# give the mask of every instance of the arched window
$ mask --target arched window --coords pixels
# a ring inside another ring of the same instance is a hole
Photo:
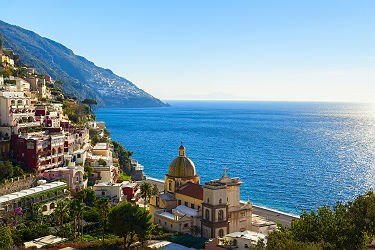
[[[207,198],[207,203],[209,203],[209,198]]]
[[[222,203],[222,199],[220,197],[219,202],[220,205]]]
[[[51,203],[50,205],[50,209],[54,209],[55,207],[55,203]]]
[[[224,219],[224,214],[223,210],[219,210],[218,215],[218,220],[221,221]]]
[[[42,211],[47,211],[48,210],[47,205],[45,205],[42,207]]]
[[[15,100],[11,100],[11,106],[15,106]]]
[[[53,156],[56,152],[55,148],[53,148],[52,152]]]
[[[171,192],[172,188],[172,181],[169,181],[169,189]]]
[[[224,235],[224,231],[225,230],[221,229],[219,231],[219,237],[223,237]]]
[[[205,211],[205,216],[206,220],[209,220],[209,211],[207,208]]]

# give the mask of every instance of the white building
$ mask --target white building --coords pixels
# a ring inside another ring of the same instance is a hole
[[[25,96],[24,92],[14,92],[4,91],[0,93],[0,125],[3,126],[13,127],[13,133],[18,133],[18,128],[28,127],[39,126],[40,122],[35,121],[35,112],[34,108],[31,104],[31,98]]]
[[[154,211],[154,223],[161,225],[165,230],[172,231],[184,233],[190,233],[190,229],[194,226],[199,227],[201,226],[200,222],[201,216],[199,211],[188,207],[183,205],[180,205],[170,211],[163,209],[158,210]]]
[[[224,238],[227,243],[227,244],[234,247],[239,250],[244,250],[248,249],[252,246],[256,246],[259,240],[263,239],[265,244],[267,244],[266,235],[259,233],[247,230],[246,231],[238,232],[231,233],[226,235],[221,239],[219,239],[218,244],[220,246],[225,246],[223,240]]]
[[[100,183],[96,184],[93,186],[93,190],[95,191],[97,198],[108,198],[111,202],[112,203],[116,204],[125,201],[126,199],[125,195],[124,195],[122,190],[123,186],[127,184],[127,182],[119,183],[113,183],[109,182],[111,183]]]
[[[31,206],[32,203],[38,203],[42,204],[42,210],[43,214],[49,214],[53,211],[56,206],[56,202],[61,199],[65,198],[68,193],[70,192],[63,189],[68,186],[63,182],[57,181],[45,184],[39,186],[5,195],[0,197],[0,208],[4,208],[5,210],[9,210],[9,202],[14,207],[22,207],[23,209]],[[35,195],[46,193],[47,192],[49,192],[47,196],[46,197],[42,196],[35,197]],[[50,193],[49,191],[57,190],[55,192]],[[27,200],[23,200],[23,198],[28,198]]]

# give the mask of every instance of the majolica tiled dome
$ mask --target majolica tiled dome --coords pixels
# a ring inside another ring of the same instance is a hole
[[[179,149],[179,156],[173,160],[169,167],[168,175],[174,177],[193,177],[196,175],[196,171],[194,163],[187,157],[185,155],[185,148],[182,144]]]

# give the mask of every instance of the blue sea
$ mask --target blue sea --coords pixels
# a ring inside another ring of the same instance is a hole
[[[106,122],[107,127],[111,132],[112,139],[122,143],[126,149],[134,152],[133,158],[145,166],[145,174],[151,177],[163,179],[171,162],[178,154],[178,148],[183,140],[187,156],[194,162],[202,183],[221,177],[226,166],[230,177],[240,177],[244,183],[241,187],[241,200],[249,199],[255,204],[294,214],[300,214],[303,209],[308,210],[315,209],[323,205],[333,205],[338,201],[348,201],[370,189],[375,189],[375,106],[367,104],[327,103],[275,102],[192,101],[191,101],[170,101],[171,107],[126,109],[118,108],[105,108],[97,111],[97,120]]]

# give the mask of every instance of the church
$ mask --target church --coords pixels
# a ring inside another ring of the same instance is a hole
[[[213,180],[201,185],[194,163],[186,156],[186,148],[181,144],[178,155],[172,162],[169,167],[168,172],[165,176],[164,189],[162,193],[153,196],[150,201],[150,210],[153,216],[154,223],[163,226],[166,230],[192,234],[198,236],[209,238],[222,237],[230,233],[248,230],[252,230],[252,204],[248,201],[244,204],[240,204],[240,185],[243,184],[238,177],[231,178],[227,175],[225,167],[223,176],[219,179]]]

